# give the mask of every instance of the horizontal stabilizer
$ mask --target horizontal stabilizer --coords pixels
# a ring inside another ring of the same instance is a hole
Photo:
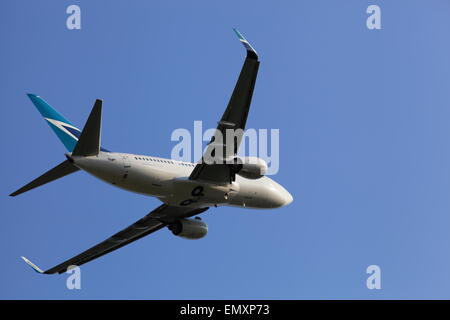
[[[29,183],[18,190],[10,194],[10,196],[16,196],[20,194],[55,180],[77,171],[80,169],[67,160],[60,164]]]
[[[91,156],[98,155],[100,149],[101,127],[102,100],[97,99],[95,103],[88,119],[86,123],[75,147],[72,153],[72,156]]]

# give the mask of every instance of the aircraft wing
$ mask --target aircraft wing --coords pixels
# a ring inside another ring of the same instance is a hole
[[[182,207],[176,207],[163,204],[141,219],[102,242],[74,257],[48,270],[44,271],[35,265],[23,256],[22,259],[37,272],[46,274],[63,273],[67,271],[68,267],[74,265],[79,266],[113,251],[156,231],[166,226],[174,220],[179,218],[188,217],[198,214],[207,210],[209,208],[201,208],[197,209]]]
[[[226,164],[221,161],[218,163],[204,160],[211,154],[213,158],[217,148],[222,148],[222,154],[224,159],[228,159],[237,154],[242,138],[242,134],[245,127],[259,67],[259,62],[257,53],[245,38],[241,34],[238,30],[234,29],[239,39],[247,51],[247,56],[245,60],[237,82],[226,109],[221,119],[218,123],[216,133],[212,138],[206,149],[205,153],[190,175],[189,179],[196,180],[205,180],[220,183],[228,183],[234,180],[234,175],[231,164]],[[232,141],[227,141],[226,129],[234,130],[236,138],[228,139]]]

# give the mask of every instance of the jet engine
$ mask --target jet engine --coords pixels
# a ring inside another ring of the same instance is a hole
[[[267,173],[268,167],[266,162],[262,159],[255,157],[246,157],[242,158],[240,157],[235,159],[235,173],[245,178],[250,179],[259,179]]]
[[[193,218],[195,219],[190,218],[186,218],[180,219],[173,223],[167,226],[171,230],[174,235],[188,239],[199,239],[204,237],[208,233],[208,228],[207,224],[202,221],[199,217]]]

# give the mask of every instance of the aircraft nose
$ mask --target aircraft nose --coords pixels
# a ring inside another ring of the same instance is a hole
[[[285,189],[283,188],[280,193],[279,196],[278,202],[280,207],[288,205],[291,203],[292,203],[293,199],[292,195]]]
[[[285,198],[285,204],[284,204],[285,206],[288,205],[293,202],[293,198],[291,194],[286,190],[284,191],[286,191]]]
[[[278,186],[277,191],[273,198],[272,199],[272,203],[273,207],[277,208],[278,207],[282,207],[290,204],[291,202],[292,204],[293,199],[292,195],[285,189],[281,186]]]

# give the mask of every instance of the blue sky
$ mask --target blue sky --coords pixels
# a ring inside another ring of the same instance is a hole
[[[448,1],[319,0],[298,1],[69,1],[2,1],[0,7],[0,92],[2,97],[1,138],[1,251],[0,298],[72,299],[343,299],[450,298],[450,45],[448,39],[450,5]],[[7,195],[63,160],[65,149],[34,108],[24,93],[38,93],[73,123],[82,127],[96,98],[104,99],[102,144],[110,150],[168,157],[174,144],[169,138],[174,128],[193,128],[193,120],[202,120],[205,127],[214,127],[227,103],[245,55],[231,28],[238,27],[260,53],[261,65],[248,125],[253,128],[280,128],[280,171],[274,178],[293,194],[295,201],[289,207],[268,211],[225,208],[211,209],[203,215],[211,233],[200,241],[188,241],[172,236],[166,229],[82,266],[82,290],[66,290],[67,275],[43,276],[33,272],[18,258],[23,254],[45,270],[84,250],[144,216],[159,204],[158,200],[118,190],[81,172],[15,198]],[[382,7],[382,30],[366,29],[366,8],[373,3]],[[382,267],[382,290],[366,289],[366,267],[373,264]],[[67,30],[65,9],[73,3],[81,7],[82,30]]]

